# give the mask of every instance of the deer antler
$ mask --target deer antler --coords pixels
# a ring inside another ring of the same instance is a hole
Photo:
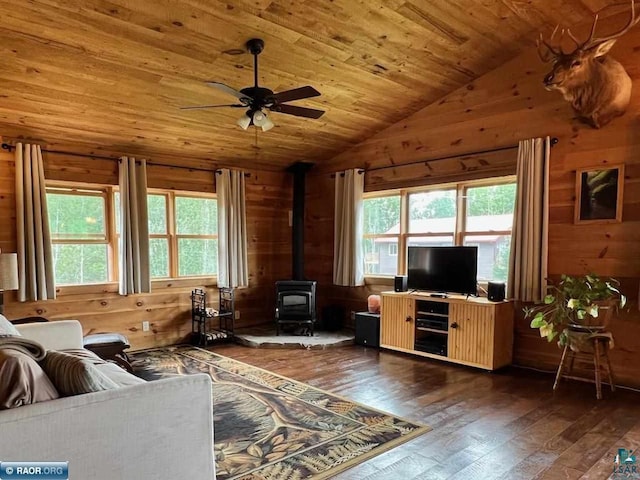
[[[537,40],[538,53],[542,61],[546,63],[554,60],[563,54],[561,47],[557,47],[552,46],[550,42],[552,41],[558,31],[559,25],[557,25],[549,38],[549,41],[544,40],[542,32]],[[543,44],[545,48],[546,46],[546,51],[544,51],[540,48]]]
[[[635,13],[635,5],[634,0],[631,0],[631,11],[629,20],[625,26],[619,31],[607,36],[599,38],[594,38],[597,23],[599,19],[599,13],[595,14],[589,37],[583,42],[579,42],[569,29],[567,31],[569,36],[576,44],[577,49],[585,50],[610,40],[618,38],[622,36],[640,20],[640,18],[636,18]]]

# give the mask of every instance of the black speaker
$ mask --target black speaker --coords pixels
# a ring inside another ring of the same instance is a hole
[[[407,276],[405,275],[394,276],[394,291],[397,292],[405,292],[408,290],[407,285]]]
[[[366,312],[359,312],[355,314],[355,344],[373,347],[379,347],[380,327],[380,314],[374,314]]]
[[[505,283],[499,282],[488,282],[488,286],[487,295],[488,300],[495,302],[500,302],[505,300]]]
[[[323,307],[322,312],[321,323],[322,321],[321,328],[331,332],[340,330],[343,326],[343,324],[345,317],[346,311],[344,307],[339,305],[328,305]]]

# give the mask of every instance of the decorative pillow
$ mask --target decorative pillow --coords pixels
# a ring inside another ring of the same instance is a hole
[[[49,350],[41,364],[44,370],[58,390],[64,396],[70,396],[101,391],[118,388],[118,385],[99,370],[90,359],[82,358],[63,352]]]
[[[7,318],[0,314],[0,336],[5,335],[11,335],[20,336],[20,333],[14,325],[10,323]]]
[[[21,351],[13,349],[0,349],[0,410],[12,408],[30,404],[59,398],[58,392],[37,362],[29,355]]]

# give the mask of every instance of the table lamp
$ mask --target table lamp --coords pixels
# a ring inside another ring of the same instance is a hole
[[[18,290],[19,286],[18,279],[17,253],[3,253],[0,249],[0,314],[4,314],[4,290]]]

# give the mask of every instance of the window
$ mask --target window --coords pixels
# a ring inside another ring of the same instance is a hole
[[[364,199],[364,241],[365,275],[395,275],[398,268],[398,256],[393,256],[389,254],[393,245],[397,254],[398,249],[400,230],[400,195],[395,195],[368,198]]]
[[[211,195],[182,194],[169,191],[159,191],[151,190],[147,197],[149,221],[150,253],[150,265],[151,277],[156,279],[165,278],[212,276],[217,275],[217,200]],[[116,229],[119,236],[119,193],[115,193]]]
[[[103,283],[110,279],[110,269],[109,248],[111,239],[109,234],[107,217],[107,191],[102,189],[48,188],[47,193],[47,205],[51,234],[55,284],[60,285]]]
[[[147,199],[147,206],[149,221],[149,250],[150,272],[152,278],[165,278],[170,277],[170,237],[167,217],[169,201],[169,194],[148,194]]]
[[[217,217],[217,203],[215,199],[209,198],[182,196],[175,195],[175,206],[178,276],[190,276],[213,275],[217,274],[218,260]]]
[[[412,189],[366,195],[364,202],[364,219],[365,275],[394,275],[400,272],[406,272],[406,246],[437,246],[466,245],[478,247],[478,281],[492,280],[506,281],[507,276],[516,187],[513,177],[426,188]]]
[[[119,192],[113,187],[68,187],[61,183],[47,188],[48,213],[52,239],[53,259],[56,285],[76,285],[115,282],[118,278],[118,265],[120,201]],[[152,279],[207,276],[216,276],[218,267],[217,248],[217,201],[214,195],[150,189],[147,199],[148,205],[150,245],[150,269]]]
[[[422,192],[413,192],[408,194],[409,212],[409,230],[407,244],[411,246],[450,246],[454,244],[454,239],[456,223],[456,189],[434,190]]]
[[[462,231],[463,245],[478,245],[478,281],[494,280],[507,282],[508,266],[515,201],[516,183],[509,183],[465,188],[466,206],[466,216]]]

